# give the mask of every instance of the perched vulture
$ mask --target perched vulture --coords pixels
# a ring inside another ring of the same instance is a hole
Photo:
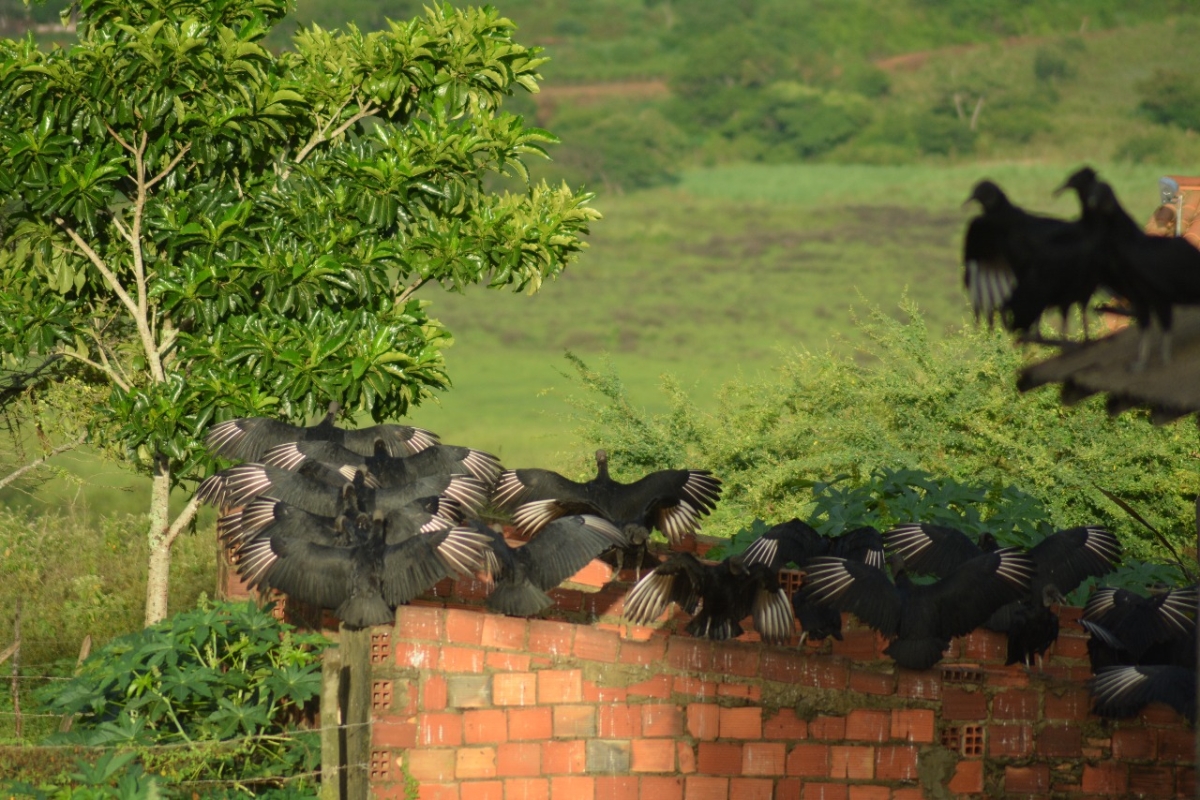
[[[291,471],[297,471],[305,464],[316,462],[336,472],[346,480],[353,480],[357,472],[364,472],[367,486],[371,488],[400,488],[422,478],[440,475],[467,474],[474,476],[490,488],[494,485],[502,470],[499,460],[491,454],[464,447],[438,444],[429,446],[415,454],[396,457],[387,454],[383,440],[378,440],[375,454],[363,456],[341,445],[326,441],[299,441],[282,444],[272,448],[264,454],[261,460],[264,465],[279,467]]]

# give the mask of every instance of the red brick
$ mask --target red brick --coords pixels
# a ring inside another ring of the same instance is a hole
[[[698,745],[697,768],[700,773],[716,775],[741,775],[743,756],[743,748],[741,744],[709,742],[702,742]]]
[[[398,608],[395,631],[397,638],[402,639],[436,641],[442,639],[444,629],[442,622],[442,608],[411,605]]]
[[[788,754],[786,761],[786,773],[791,776],[808,777],[824,777],[829,774],[830,762],[830,746],[822,744],[811,744],[804,743],[794,746]]]
[[[698,740],[713,740],[717,738],[719,733],[719,721],[720,707],[714,704],[702,703],[690,703],[686,709],[686,717],[687,729],[690,736]]]
[[[372,746],[379,748],[400,748],[407,749],[415,746],[417,741],[417,724],[413,721],[400,717],[389,716],[375,721],[372,725]]]
[[[772,649],[763,652],[761,656],[759,673],[763,679],[786,683],[798,683],[804,670],[805,657],[793,651]]]
[[[1169,706],[1162,703],[1152,703],[1143,708],[1137,717],[1145,724],[1164,726],[1185,724],[1182,716]]]
[[[503,790],[504,784],[500,781],[472,781],[460,785],[460,800],[503,800]]]
[[[638,778],[630,776],[606,776],[595,778],[595,800],[638,800]]]
[[[729,792],[729,782],[727,778],[704,777],[690,776],[685,779],[685,800],[728,800],[731,796]]]
[[[994,724],[988,727],[988,754],[992,757],[1025,757],[1033,754],[1034,747],[1034,737],[1032,725],[1016,724]]]
[[[1185,767],[1181,766],[1176,768],[1177,797],[1184,798],[1194,798],[1197,796],[1196,767]]]
[[[931,671],[919,671],[900,669],[897,672],[897,694],[901,696],[914,699],[937,700],[942,696],[942,683],[939,675]]]
[[[847,715],[846,726],[846,739],[852,741],[883,742],[889,738],[890,718],[890,712],[881,710],[854,709]]]
[[[549,780],[542,778],[512,778],[505,781],[505,800],[549,800]]]
[[[482,747],[480,748],[460,748],[456,754],[456,763],[455,776],[458,780],[469,779],[492,778],[496,776],[496,750],[491,747]]]
[[[761,778],[732,778],[729,784],[729,797],[739,800],[773,800],[773,780]]]
[[[1034,720],[1038,718],[1038,697],[1035,692],[1028,690],[1018,690],[1010,689],[994,695],[992,701],[992,718],[998,720]]]
[[[527,649],[532,652],[558,656],[570,656],[574,632],[576,626],[562,622],[536,619],[528,621],[528,640]]]
[[[1037,764],[1027,767],[1005,766],[1004,789],[1006,793],[1023,794],[1040,794],[1048,792],[1050,788],[1050,769],[1048,764]]]
[[[654,677],[628,687],[627,691],[630,697],[639,696],[666,699],[671,696],[671,678],[666,675],[658,675]]]
[[[541,774],[541,745],[536,743],[511,743],[499,744],[496,749],[497,755],[497,775],[504,777],[524,777],[537,776]]]
[[[488,651],[485,658],[485,665],[492,670],[511,672],[526,672],[530,670],[532,660],[530,656],[524,653]]]
[[[552,712],[550,708],[514,708],[507,711],[508,730],[509,738],[513,740],[544,740],[552,737]]]
[[[1003,634],[980,628],[963,637],[960,641],[964,658],[980,661],[1005,661],[1007,652],[1007,637]]]
[[[984,790],[984,779],[983,760],[963,760],[958,762],[954,774],[947,785],[948,790],[955,794],[981,794]]]
[[[1030,687],[1030,673],[1026,672],[1024,665],[1017,665],[1005,666],[997,664],[983,664],[980,668],[984,674],[984,683],[993,688],[1000,689],[1023,689]]]
[[[779,710],[774,716],[764,721],[763,732],[763,738],[768,739],[792,740],[805,739],[808,735],[808,724],[806,720],[798,718],[794,710],[789,708]]]
[[[1127,769],[1125,765],[1112,762],[1102,762],[1096,765],[1084,764],[1082,779],[1081,783],[1083,791],[1107,794],[1117,794],[1125,792],[1127,788]]]
[[[832,655],[845,657],[857,662],[874,661],[877,657],[877,646],[875,632],[870,630],[849,630],[844,632],[842,641],[832,640]]]
[[[1118,760],[1140,760],[1155,759],[1157,751],[1157,740],[1156,731],[1152,729],[1140,728],[1123,728],[1113,731],[1111,739],[1112,757]]]
[[[875,758],[875,748],[866,746],[847,746],[835,745],[830,748],[830,765],[829,778],[870,779],[874,778]]]
[[[410,667],[418,669],[435,669],[438,663],[438,646],[434,644],[403,642],[399,642],[395,645],[396,665],[400,667]]]
[[[943,720],[984,720],[987,716],[987,696],[981,692],[969,692],[955,688],[947,688],[943,690],[942,715]]]
[[[483,613],[461,609],[447,609],[445,613],[444,627],[446,641],[456,645],[481,645],[483,625],[487,615]]]
[[[672,689],[675,694],[689,695],[692,700],[709,699],[714,698],[717,694],[718,686],[716,682],[708,681],[688,676],[675,676],[672,682]]]
[[[750,739],[756,740],[762,738],[762,707],[745,707],[743,708],[721,708],[719,714],[719,738]]]
[[[845,737],[845,717],[836,717],[820,716],[809,722],[809,732],[810,738],[831,741],[842,741]]]
[[[896,789],[892,792],[891,800],[925,800],[925,795],[923,790],[917,786],[912,788]]]
[[[796,778],[785,778],[777,781],[775,791],[775,800],[800,800],[801,794],[801,781]]]
[[[895,693],[896,679],[894,674],[869,671],[851,667],[849,681],[849,689],[865,694],[878,695],[890,695]]]
[[[759,667],[761,650],[757,647],[749,647],[745,645],[730,644],[716,646],[714,652],[713,667],[720,674],[749,678],[757,675]]]
[[[852,785],[848,787],[848,800],[889,800],[891,791],[888,787],[882,786]]]
[[[507,741],[507,718],[504,710],[468,710],[463,713],[463,739],[465,744],[487,744],[502,743]]]
[[[741,771],[742,775],[757,776],[773,776],[785,774],[786,752],[786,746],[782,743],[771,743],[755,742],[746,744],[743,749]]]
[[[753,702],[757,702],[761,700],[761,686],[756,684],[720,683],[717,687],[717,694],[721,697],[728,697],[742,699]]]
[[[640,800],[682,800],[684,789],[684,779],[677,777],[668,777],[647,776],[640,778],[641,791]]]
[[[620,648],[619,659],[620,663],[646,666],[664,663],[667,639],[665,636],[656,636],[644,642],[625,641]]]
[[[1080,721],[1087,717],[1090,706],[1090,702],[1087,690],[1081,687],[1067,687],[1060,696],[1052,691],[1046,691],[1044,695],[1044,715],[1045,719]]]
[[[424,746],[457,746],[462,744],[462,716],[456,713],[425,713],[418,716],[418,742]]]
[[[453,780],[456,762],[456,751],[452,749],[414,749],[406,752],[403,756],[408,773],[416,780],[433,782]]]
[[[1163,729],[1158,731],[1158,751],[1157,756],[1160,760],[1190,763],[1194,761],[1195,751],[1195,732],[1187,729]],[[1116,757],[1116,735],[1114,731],[1114,757]]]
[[[629,696],[626,688],[619,687],[598,686],[585,678],[583,682],[583,696],[584,702],[597,703],[625,702]]]
[[[875,778],[882,780],[913,780],[917,779],[918,755],[918,750],[915,746],[903,745],[877,747],[875,758]]]
[[[681,709],[677,706],[665,704],[646,704],[641,707],[642,713],[641,727],[643,736],[648,737],[669,736],[674,737],[682,734],[682,716]]]
[[[712,641],[673,637],[667,642],[666,660],[667,664],[677,670],[684,672],[691,672],[710,673],[714,671],[714,645]]]
[[[569,741],[550,741],[542,744],[542,773],[546,775],[573,774],[579,774],[586,771],[586,742],[581,739]]]
[[[1128,792],[1135,797],[1160,798],[1170,798],[1175,796],[1174,777],[1174,769],[1167,766],[1139,765],[1129,765],[1128,770]]]
[[[458,784],[423,784],[419,786],[417,794],[417,800],[459,800]]]
[[[524,648],[526,625],[526,619],[490,614],[485,617],[482,631],[481,644],[486,647],[505,649],[520,650]]]
[[[849,787],[845,784],[829,783],[805,782],[803,786],[802,800],[848,800],[848,791]]]
[[[602,705],[597,707],[597,735],[602,738],[630,739],[641,737],[641,712],[639,706],[618,705]]]
[[[514,706],[535,705],[537,696],[537,679],[535,673],[523,672],[516,673],[498,673],[493,676],[492,698],[495,705],[500,706]]]
[[[484,651],[480,649],[456,647],[447,645],[441,649],[440,660],[440,669],[445,672],[479,673],[483,671],[484,659]]]
[[[925,709],[893,709],[891,715],[890,738],[919,743],[930,743],[934,742],[935,724],[934,711]]]
[[[422,709],[428,711],[437,711],[446,709],[448,701],[448,685],[446,679],[439,675],[428,675],[421,679]]]
[[[593,628],[580,626],[575,632],[574,653],[576,657],[587,660],[609,663],[616,663],[620,644],[618,636],[614,633]]]
[[[817,688],[843,690],[847,689],[849,678],[849,669],[840,662],[834,662],[822,659],[806,659],[804,668],[799,680],[800,685]]]
[[[538,703],[543,704],[568,703],[577,703],[582,701],[582,670],[543,670],[537,673]]]
[[[553,735],[557,738],[590,738],[596,736],[597,728],[596,707],[589,705],[560,705],[553,708]]]
[[[675,743],[668,739],[634,739],[631,743],[631,772],[640,772],[668,773],[676,771],[676,752]]]
[[[678,762],[677,771],[682,774],[692,774],[697,772],[696,754],[691,744],[684,741],[676,741],[676,750]]]
[[[1088,657],[1087,644],[1089,637],[1072,635],[1065,633],[1061,633],[1050,651],[1053,656],[1068,658],[1083,659]]]
[[[1072,726],[1047,726],[1038,733],[1036,751],[1038,755],[1063,758],[1077,758],[1082,756],[1082,733],[1080,728]]]
[[[551,800],[595,800],[595,779],[591,777],[577,776],[560,776],[551,778],[550,785]]]

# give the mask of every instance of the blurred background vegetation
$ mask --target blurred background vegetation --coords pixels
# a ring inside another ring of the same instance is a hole
[[[519,94],[507,106],[560,136],[551,161],[532,164],[535,176],[587,185],[604,215],[581,262],[534,297],[424,292],[458,340],[447,356],[455,389],[412,417],[452,442],[494,451],[511,467],[540,465],[586,476],[590,447],[622,444],[630,472],[643,466],[629,437],[688,411],[696,422],[671,456],[702,459],[732,481],[729,505],[705,532],[732,534],[749,516],[802,513],[800,481],[903,465],[963,478],[978,470],[1032,493],[1064,524],[1095,517],[1121,531],[1143,557],[1154,552],[1143,531],[1090,488],[1111,467],[1106,489],[1128,489],[1150,519],[1182,545],[1192,536],[1189,500],[1196,492],[1197,435],[1191,422],[1156,430],[1134,413],[1112,424],[1093,406],[1065,413],[1048,393],[1019,400],[1009,369],[1029,354],[962,328],[970,313],[961,286],[959,250],[970,186],[985,175],[999,181],[1019,203],[1064,216],[1076,213],[1073,201],[1049,193],[1082,162],[1100,167],[1136,218],[1146,218],[1156,204],[1159,175],[1196,172],[1200,110],[1200,6],[1191,0],[898,0],[884,4],[862,0],[503,0],[496,5],[518,25],[517,41],[542,46],[550,58],[539,95]],[[86,449],[55,457],[51,468],[0,491],[1,609],[18,597],[71,606],[57,617],[28,622],[28,636],[75,642],[35,653],[38,660],[67,655],[86,631],[102,639],[139,627],[143,560],[128,512],[144,509],[147,484]],[[281,50],[300,25],[378,27],[422,13],[416,0],[303,0],[270,43]],[[966,362],[921,376],[948,405],[922,427],[903,436],[903,418],[884,414],[914,371],[907,325],[917,319],[929,353]],[[215,583],[212,518],[203,516],[173,561],[173,610],[186,607]],[[19,0],[0,0],[0,34],[67,43],[71,34],[58,23],[63,0],[27,7]],[[0,476],[37,450],[38,431],[13,418],[0,450]],[[614,400],[562,356],[566,350],[618,377],[626,415],[604,427]],[[963,408],[975,408],[989,421],[976,453],[961,444]],[[853,418],[864,407],[877,410],[885,442]],[[800,427],[778,428],[799,398],[806,409]],[[1010,441],[996,437],[1025,418],[1038,424]],[[855,323],[880,309],[900,328]],[[841,432],[842,440],[801,438],[812,427]],[[757,397],[793,403],[782,417]],[[0,617],[0,646],[7,641],[12,619]],[[1055,436],[1045,433],[1059,417],[1069,421]],[[957,403],[956,380],[972,403]],[[1064,452],[1083,454],[1062,468]]]

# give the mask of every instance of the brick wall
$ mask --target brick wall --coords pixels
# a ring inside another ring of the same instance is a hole
[[[406,776],[417,783],[422,800],[707,800],[711,798],[817,800],[915,800],[922,797],[1194,797],[1193,734],[1172,710],[1154,705],[1135,720],[1110,722],[1088,716],[1086,639],[1074,624],[1079,610],[1065,609],[1062,635],[1042,676],[1004,665],[1004,638],[981,630],[954,642],[952,656],[925,673],[898,669],[879,654],[883,642],[870,630],[849,626],[843,642],[775,648],[752,640],[717,644],[683,636],[681,615],[654,629],[624,625],[618,614],[628,584],[603,585],[610,575],[598,562],[575,577],[577,588],[556,590],[552,618],[527,620],[491,614],[477,605],[485,591],[476,581],[447,582],[420,603],[399,609],[395,627],[373,629],[374,718],[371,763],[372,789],[379,798],[404,798]]]

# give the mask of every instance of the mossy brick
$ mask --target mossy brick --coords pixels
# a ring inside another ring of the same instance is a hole
[[[798,740],[808,738],[808,722],[798,717],[793,708],[783,708],[763,721],[763,738],[770,740]]]
[[[762,714],[763,708],[752,706],[737,708],[721,708],[719,714],[719,737],[723,739],[743,739],[756,740],[762,738]]]
[[[668,699],[671,695],[672,682],[670,675],[660,674],[632,684],[627,687],[629,697],[650,697],[662,699]]]
[[[508,741],[507,720],[507,715],[504,710],[494,709],[468,710],[463,713],[462,718],[464,744],[493,744],[502,743]]]
[[[528,624],[527,647],[530,652],[556,656],[569,656],[572,651],[572,646],[576,626],[568,623],[548,620],[530,620]]]
[[[639,800],[682,800],[684,788],[684,779],[680,777],[644,776],[640,778],[640,791]]]
[[[613,632],[580,626],[576,631],[573,648],[574,655],[581,659],[606,663],[613,663],[617,662],[620,646],[619,637]]]
[[[631,743],[631,771],[638,773],[671,773],[676,771],[676,754],[675,741],[668,739],[633,739]]]
[[[697,748],[697,771],[702,774],[715,775],[740,775],[743,761],[743,745],[726,742],[700,742]]]
[[[701,776],[690,776],[685,779],[684,800],[729,800],[730,796],[729,780],[725,778]]]
[[[715,646],[713,653],[713,667],[720,674],[749,678],[757,675],[762,651],[760,647],[726,643]]]
[[[533,664],[531,656],[523,652],[503,651],[487,651],[485,658],[485,666],[490,670],[514,672],[528,672]]]
[[[490,614],[485,617],[480,643],[485,647],[500,649],[519,650],[524,649],[526,628],[527,622],[522,618],[503,616],[496,614]]]
[[[417,719],[418,731],[418,743],[423,746],[457,746],[462,744],[462,715],[455,713],[433,712],[419,714]]]
[[[1103,794],[1120,794],[1126,792],[1128,787],[1128,767],[1124,764],[1109,761],[1096,764],[1084,764],[1081,782],[1082,791]]]
[[[586,742],[580,739],[565,741],[550,741],[542,743],[542,771],[544,775],[582,774],[587,770]]]
[[[595,779],[588,776],[555,776],[550,779],[550,786],[551,800],[595,800]]]
[[[1082,732],[1080,728],[1075,726],[1068,726],[1048,725],[1038,732],[1035,750],[1039,756],[1058,758],[1078,758],[1082,756]]]
[[[444,637],[443,612],[442,608],[416,605],[408,605],[397,609],[395,628],[395,634],[398,639],[407,640],[440,641]]]
[[[631,763],[631,746],[629,740],[615,740],[591,739],[586,742],[586,763],[587,771],[591,773],[608,774],[617,774],[630,772]],[[636,796],[636,780],[633,789]]]
[[[990,757],[1021,758],[1027,757],[1033,754],[1035,737],[1032,725],[1015,723],[1013,724],[991,724],[987,730],[987,752]]]
[[[641,711],[640,706],[631,706],[624,704],[612,704],[596,706],[597,735],[602,738],[626,739],[641,738]]]
[[[485,661],[485,652],[481,649],[447,645],[441,648],[439,665],[442,672],[457,673],[482,673]]]
[[[947,688],[943,690],[942,703],[942,719],[947,720],[983,720],[987,718],[987,696],[982,692],[974,692],[956,688]]]
[[[1029,766],[1005,766],[1004,779],[1004,792],[1011,794],[1044,794],[1050,790],[1050,768],[1048,764],[1034,764]]]
[[[830,767],[828,776],[832,778],[859,780],[868,780],[874,777],[876,749],[869,746],[833,745],[830,748]]]
[[[876,672],[852,667],[849,676],[849,689],[864,694],[883,696],[894,694],[896,689],[896,679],[894,674],[890,673]]]
[[[933,710],[927,709],[892,709],[891,714],[890,738],[913,743],[933,743],[935,734],[935,715]]]
[[[828,741],[842,741],[845,737],[845,717],[819,716],[809,722],[809,735],[812,739]]]
[[[491,705],[491,681],[490,676],[482,675],[452,675],[446,678],[447,690],[447,703],[450,708],[482,708]]]
[[[760,685],[755,683],[728,683],[724,682],[717,685],[717,693],[718,697],[736,698],[753,702],[757,702],[761,701],[762,695],[762,690]]]
[[[922,671],[899,669],[897,673],[897,685],[896,694],[904,698],[936,701],[942,697],[942,683],[940,675],[928,670]]]
[[[492,747],[475,747],[473,748],[459,748],[456,752],[455,778],[459,780],[472,779],[483,779],[496,777],[496,750]]]
[[[848,686],[849,676],[849,668],[843,662],[824,659],[807,659],[798,682],[800,685],[816,688],[844,691]]]
[[[664,736],[676,737],[682,734],[683,727],[682,712],[680,707],[672,704],[654,703],[648,703],[641,706],[641,735],[646,738]]]
[[[716,682],[685,675],[672,678],[672,690],[674,694],[684,695],[693,700],[712,699],[717,696],[718,686]]]
[[[463,782],[460,786],[460,800],[504,800],[504,785],[502,781],[496,780],[477,780]]]
[[[1183,728],[1177,729],[1158,729],[1157,734],[1157,757],[1163,761],[1190,763],[1194,762],[1196,731]],[[1115,753],[1116,744],[1115,743],[1116,734],[1114,731],[1114,757],[1117,757]]]
[[[597,714],[596,707],[591,705],[555,705],[553,709],[553,737],[560,738],[592,737],[597,735]]]
[[[1009,689],[995,693],[992,697],[992,718],[996,720],[1036,720],[1038,716],[1038,694],[1031,690],[1019,689]]]
[[[899,781],[904,780],[915,780],[918,776],[918,747],[909,745],[884,745],[876,748],[875,759],[875,778],[881,780]]]
[[[854,709],[846,716],[846,729],[845,738],[850,741],[883,742],[889,738],[890,728],[890,712],[883,710],[861,709]]]
[[[541,774],[541,743],[509,742],[496,746],[497,760],[497,775],[501,777],[524,777],[537,776]]]
[[[782,743],[760,742],[748,742],[743,746],[741,774],[748,776],[781,776],[785,774],[786,758],[786,746]]]
[[[984,764],[982,760],[976,759],[962,760],[957,763],[954,773],[947,785],[947,789],[953,794],[982,794],[984,790]]]
[[[543,740],[551,738],[553,734],[552,721],[552,709],[548,707],[509,708],[506,712],[509,739],[516,741],[526,741]]]
[[[774,781],[768,778],[743,777],[730,779],[729,786],[729,797],[739,800],[773,800]]]
[[[1172,798],[1176,796],[1174,768],[1164,765],[1153,765],[1136,764],[1128,766],[1128,777],[1127,790],[1130,796],[1142,798]]]
[[[403,765],[407,772],[416,780],[426,782],[453,781],[456,763],[456,750],[452,748],[421,748],[407,751],[403,756]]]
[[[619,663],[646,666],[664,663],[668,637],[657,635],[645,641],[626,641],[622,643],[619,654]]]
[[[504,786],[505,800],[550,800],[549,791],[549,780],[544,778],[525,778],[517,777],[504,780]]]
[[[677,637],[671,637],[668,641],[666,651],[666,662],[671,668],[684,672],[713,673],[714,653],[715,647],[712,641]]]
[[[759,675],[765,680],[791,684],[799,683],[801,677],[804,673],[806,658],[800,654],[789,650],[771,649],[762,653],[760,660]]]
[[[516,673],[497,673],[492,676],[492,702],[498,706],[512,706],[535,705],[537,697],[537,679],[535,673],[527,672]]]
[[[446,609],[444,619],[444,626],[445,638],[448,643],[459,646],[480,645],[482,641],[482,634],[484,622],[488,615],[477,611],[462,609]]]
[[[1051,720],[1081,721],[1087,718],[1090,707],[1090,700],[1087,690],[1082,686],[1069,686],[1059,690],[1047,690],[1043,695],[1044,719]]]
[[[537,695],[539,704],[577,703],[582,701],[582,671],[578,669],[568,670],[542,670],[536,673],[537,677]]]

